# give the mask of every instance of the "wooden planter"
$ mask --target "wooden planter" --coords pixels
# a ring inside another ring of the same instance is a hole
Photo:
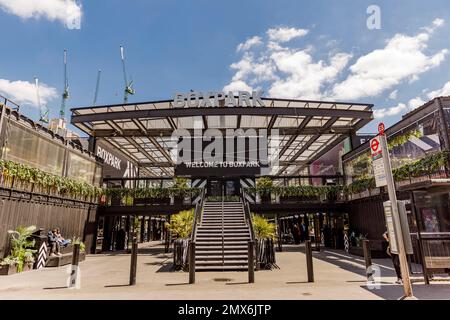
[[[33,269],[33,263],[24,263],[23,268],[23,272],[28,271],[34,270]]]
[[[0,266],[0,275],[9,275],[17,273],[17,265],[3,265],[5,266]]]

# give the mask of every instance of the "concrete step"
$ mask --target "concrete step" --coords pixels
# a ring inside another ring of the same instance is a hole
[[[202,266],[248,266],[248,260],[246,259],[244,260],[240,260],[220,261],[196,261],[196,267],[199,266],[199,267]]]
[[[198,252],[205,251],[239,251],[248,250],[248,246],[247,244],[229,245],[222,247],[222,245],[212,244],[208,245],[200,244],[196,244],[196,254],[198,250]]]
[[[248,255],[248,251],[247,249],[235,250],[223,250],[225,251],[219,250],[202,250],[198,251],[196,247],[196,256],[200,257],[201,256],[208,256],[210,255],[215,256],[222,255],[222,253],[226,256],[231,255],[235,255],[240,256],[238,255],[243,255],[247,256]]]
[[[248,256],[244,254],[240,254],[242,255],[223,255],[225,256],[219,255],[204,255],[196,256],[196,261],[224,261],[243,260],[247,260],[248,258]]]
[[[248,266],[196,266],[195,270],[201,272],[212,271],[244,271],[248,270]]]

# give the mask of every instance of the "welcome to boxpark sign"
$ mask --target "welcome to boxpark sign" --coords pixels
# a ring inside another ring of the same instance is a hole
[[[261,98],[264,90],[258,90],[251,93],[247,91],[238,91],[237,98],[231,90],[227,93],[223,92],[209,92],[205,93],[199,92],[179,93],[175,93],[174,100],[174,108],[198,108],[221,107],[265,107],[265,103]]]

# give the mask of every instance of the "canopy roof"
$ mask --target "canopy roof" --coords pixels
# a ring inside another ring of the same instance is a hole
[[[299,173],[309,164],[372,120],[372,104],[262,98],[267,107],[174,108],[171,100],[76,108],[71,109],[72,113],[71,123],[91,136],[104,139],[123,151],[141,167],[149,176],[172,176],[174,172],[174,163],[169,152],[173,146],[171,136],[175,129],[234,129],[239,128],[268,129],[270,135],[271,129],[278,129],[280,142],[279,165],[272,170],[272,175],[294,175]]]

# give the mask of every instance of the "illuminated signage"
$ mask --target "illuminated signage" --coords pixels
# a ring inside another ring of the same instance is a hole
[[[210,92],[204,93],[200,92],[176,93],[174,97],[174,108],[192,108],[223,107],[265,107],[265,104],[261,97],[263,93],[262,89],[251,93],[246,91],[239,91],[237,97],[230,90],[228,93],[222,92]]]

